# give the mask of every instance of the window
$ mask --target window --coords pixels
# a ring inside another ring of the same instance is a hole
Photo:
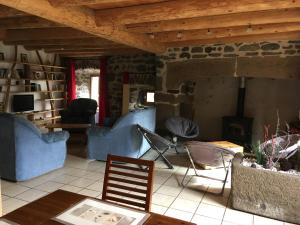
[[[97,76],[91,76],[91,93],[90,98],[96,100],[98,105],[99,105],[99,78],[101,77]]]

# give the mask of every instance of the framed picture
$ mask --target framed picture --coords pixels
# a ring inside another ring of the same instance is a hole
[[[21,53],[20,57],[21,55],[21,62],[24,63],[28,63],[28,59],[27,54],[25,54]]]
[[[2,52],[0,52],[0,61],[4,61],[4,53]]]
[[[109,203],[95,200],[87,198],[64,212],[53,219],[61,223],[71,225],[142,225],[146,221],[150,214],[142,211],[132,209]]]

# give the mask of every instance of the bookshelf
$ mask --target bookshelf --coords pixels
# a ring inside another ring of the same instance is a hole
[[[34,111],[24,112],[12,112],[13,113],[24,116],[39,126],[44,126],[50,123],[55,123],[60,120],[59,111],[65,108],[66,100],[65,67],[44,65],[42,64],[25,63],[16,61],[0,61],[0,111],[5,112],[11,112],[11,104],[13,95],[32,94],[34,95]]]

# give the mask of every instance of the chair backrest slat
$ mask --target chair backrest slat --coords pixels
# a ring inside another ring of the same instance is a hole
[[[140,182],[126,179],[124,179],[116,177],[110,177],[109,180],[111,180],[124,183],[130,184],[134,185],[147,187],[148,186],[147,183]]]
[[[154,163],[153,161],[137,159],[112,155],[108,155],[107,158],[106,168],[103,188],[102,199],[106,201],[110,201],[121,204],[137,208],[141,208],[147,211],[150,211],[151,201],[153,186],[153,177]]]
[[[148,176],[136,175],[137,174],[128,173],[120,171],[112,170],[110,168],[109,173],[111,174],[120,175],[126,177],[130,177],[139,179],[146,180],[148,179]]]
[[[131,191],[139,193],[146,194],[147,192],[147,190],[146,189],[142,190],[144,189],[140,189],[132,187],[123,186],[118,184],[112,183],[110,183],[109,181],[108,186],[111,187],[122,189],[129,191]]]
[[[146,204],[144,203],[140,203],[133,201],[120,198],[115,197],[107,196],[106,201],[108,200],[109,201],[121,203],[125,203],[124,204],[136,207],[142,208],[146,208]]]

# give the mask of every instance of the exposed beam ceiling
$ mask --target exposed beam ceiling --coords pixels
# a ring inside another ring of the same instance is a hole
[[[144,50],[157,53],[165,51],[165,45],[153,41],[143,34],[135,34],[124,31],[116,27],[112,23],[111,26],[106,26],[98,27],[95,22],[94,11],[90,9],[85,8],[71,7],[64,7],[66,8],[59,7],[55,8],[46,0],[39,0],[38,2],[35,0],[8,0],[0,0],[0,4],[8,6],[42,18],[74,28],[93,35],[114,41],[120,43],[134,47]],[[105,24],[109,23],[109,19]]]
[[[63,25],[46,20],[35,16],[27,16],[25,17],[18,17],[4,18],[0,18],[0,29],[17,29],[34,28],[38,28],[57,27],[63,27]]]
[[[255,25],[250,27],[246,26],[232,27],[222,28],[218,28],[207,30],[208,29],[194,30],[184,31],[180,33],[180,36],[178,36],[178,32],[172,31],[173,32],[155,33],[153,38],[161,42],[171,42],[191,40],[201,39],[224,38],[228,38],[236,36],[247,36],[261,34],[274,34],[282,32],[300,31],[300,23],[287,23],[285,24],[277,24]]]
[[[89,38],[94,37],[94,36],[87,33],[70,28],[38,28],[34,29],[27,29],[7,30],[5,41],[19,41],[21,40],[26,41],[24,40],[32,41],[36,40],[59,39],[76,39]]]
[[[49,53],[66,54],[72,53],[76,53],[80,52],[80,53],[84,52],[91,53],[97,53],[114,52],[116,53],[121,52],[143,52],[140,50],[132,48],[128,48],[112,49],[83,49],[77,48],[79,49],[75,49],[59,50],[45,50],[45,52]]]
[[[101,49],[105,50],[112,49],[120,49],[124,48],[128,49],[128,47],[120,45],[106,45],[102,46],[92,45],[46,45],[36,46],[38,45],[32,46],[28,46],[24,45],[25,49],[29,50],[44,49],[50,51],[63,50],[67,50],[86,49]]]
[[[127,24],[167,20],[182,19],[205,16],[218,15],[246,12],[280,9],[300,7],[300,0],[244,0],[235,1],[229,0],[188,0],[173,0],[175,1],[170,1],[158,3],[120,8],[101,10],[96,11],[96,21],[98,25],[101,25],[102,21],[111,19],[117,24]]]
[[[3,5],[0,5],[0,18],[14,17],[27,16],[29,15],[25,13]]]
[[[104,46],[109,46],[111,45],[116,46],[120,46],[120,44],[109,41],[104,39],[98,38],[80,38],[78,39],[58,39],[38,40],[33,41],[29,40],[14,40],[16,41],[8,40],[4,41],[5,44],[10,45],[16,45],[35,46],[49,46],[57,45],[55,46],[68,45],[76,46],[79,45],[85,45]],[[57,37],[60,38],[60,37],[61,36]]]
[[[83,6],[81,5],[89,6],[96,9],[114,8],[117,7],[124,7],[128,6],[144,4],[148,4],[166,1],[167,0],[49,0],[50,3],[54,6]]]
[[[212,38],[193,40],[169,42],[165,44],[169,47],[173,47],[192,46],[208,44],[216,44],[233,43],[252,42],[271,41],[296,40],[300,40],[300,31],[296,31],[294,32],[289,32],[270,34],[261,34],[257,35],[241,36],[230,37],[218,38]]]
[[[274,23],[300,22],[300,8],[293,9],[272,10],[253,12],[240,13],[224,15],[210,16],[191,18],[186,19],[166,20],[153,22],[134,24],[130,24],[126,26],[128,31],[132,32],[145,33],[151,33],[171,31],[182,31],[186,30],[207,29],[238,26],[249,25],[258,25]]]

